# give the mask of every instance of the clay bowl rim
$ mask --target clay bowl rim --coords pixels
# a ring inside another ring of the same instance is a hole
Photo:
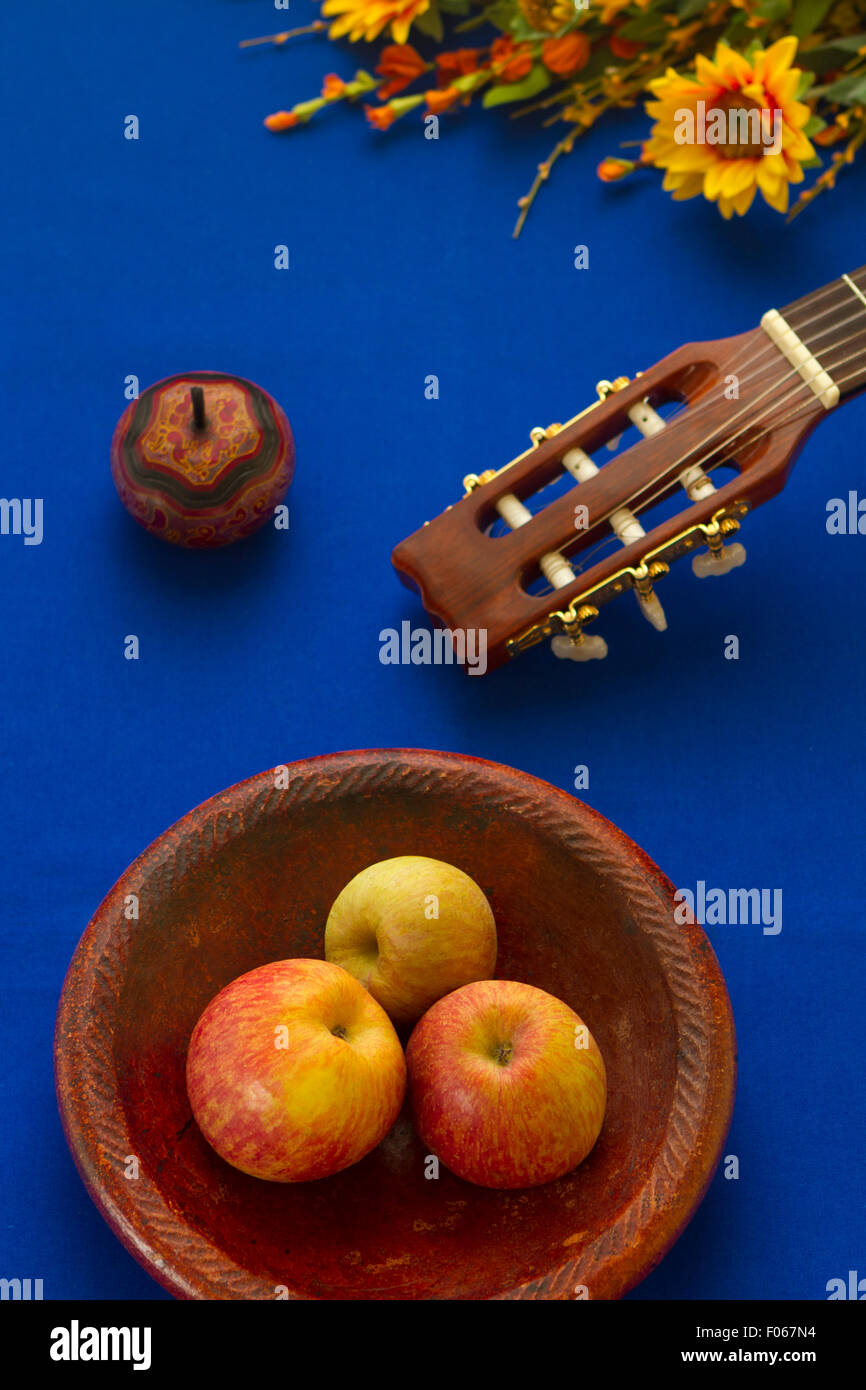
[[[652,934],[660,969],[665,978],[679,1041],[674,1090],[663,1141],[652,1158],[640,1190],[607,1228],[579,1254],[538,1279],[489,1294],[490,1299],[572,1299],[576,1285],[589,1286],[592,1299],[617,1299],[641,1281],[672,1247],[698,1208],[717,1167],[731,1120],[736,1082],[736,1049],[732,1010],[721,970],[707,937],[698,925],[674,922],[674,885],[636,843],[592,807],[533,775],[475,756],[428,749],[358,749],[319,755],[286,764],[293,778],[324,779],[326,788],[338,774],[414,770],[438,780],[459,770],[477,782],[495,783],[503,797],[542,824],[566,833],[569,821],[579,824],[581,840],[594,842],[603,859],[614,851],[621,870],[630,865],[629,900],[642,931],[640,900],[657,910],[660,901],[670,906],[667,930]],[[115,1162],[108,1168],[102,1157],[106,1150],[116,1156],[131,1153],[129,1131],[114,1083],[110,1021],[87,1007],[96,972],[107,970],[115,993],[125,945],[118,931],[124,898],[154,873],[164,876],[166,860],[184,859],[183,845],[204,832],[213,831],[213,847],[249,830],[262,799],[276,795],[272,767],[208,798],[164,831],[129,866],[103,900],[78,943],[64,981],[56,1021],[54,1045],[55,1083],[63,1130],[78,1171],[95,1205],[127,1250],[161,1286],[180,1299],[273,1299],[273,1287],[227,1256],[173,1210],[158,1187],[143,1172],[136,1184],[120,1180]],[[685,1018],[706,1044],[704,1061],[699,1046],[681,1046]],[[85,1031],[75,1027],[76,1016],[88,1020]]]

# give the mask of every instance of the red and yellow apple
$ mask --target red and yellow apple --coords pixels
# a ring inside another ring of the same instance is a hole
[[[386,1013],[352,975],[335,965],[309,958],[268,963],[234,980],[211,1001],[194,1028],[187,1055],[187,1089],[195,1120],[208,1142],[226,1162],[252,1176],[284,1183],[323,1178],[353,1164],[378,1145],[397,1119],[406,1089],[406,1066],[400,1042]]]
[[[422,856],[401,856],[374,863],[359,873],[343,888],[330,910],[325,932],[325,957],[353,974],[399,1026],[415,1023],[436,1000],[465,984],[492,976],[498,951],[494,915],[482,890],[465,872],[445,862]]]
[[[588,1155],[601,1131],[606,1105],[606,1074],[601,1052],[583,1020],[565,1003],[539,988],[511,981],[487,980],[462,987],[435,1003],[413,1030],[407,1049],[410,1096],[417,1130],[426,1147],[456,1176],[485,1187],[508,1189],[536,1186],[565,1175]]]

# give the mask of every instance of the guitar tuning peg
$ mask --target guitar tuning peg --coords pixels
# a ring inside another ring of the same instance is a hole
[[[598,635],[589,635],[583,634],[576,639],[563,634],[558,634],[551,639],[551,647],[554,653],[558,658],[576,661],[586,661],[594,659],[603,659],[608,654],[608,648],[605,639]]]
[[[654,561],[649,564],[643,563],[634,571],[636,576],[634,587],[637,600],[643,615],[657,631],[666,631],[667,621],[663,608],[653,590],[653,581],[669,572],[669,566],[663,561]]]
[[[636,595],[641,611],[649,623],[658,631],[666,631],[668,625],[664,610],[659,600],[654,593],[644,596],[638,593]]]
[[[536,447],[544,441],[553,437],[562,431],[563,427],[562,423],[553,423],[546,427],[534,426],[529,432],[530,438],[534,447]]]
[[[611,394],[623,389],[630,384],[629,377],[622,375],[612,381],[604,379],[596,383],[596,393],[599,401],[602,402]]]
[[[692,557],[692,569],[697,578],[701,578],[714,575],[720,576],[745,563],[746,557],[745,547],[739,542],[722,547],[720,552],[716,554],[711,551],[704,551]]]
[[[739,522],[733,518],[727,518],[718,523],[704,529],[708,548],[692,557],[692,572],[699,578],[724,575],[731,570],[744,564],[747,557],[745,548],[740,542],[724,545],[723,538],[739,529]]]

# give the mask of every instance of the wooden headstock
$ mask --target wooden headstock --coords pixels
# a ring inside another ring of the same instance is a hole
[[[452,631],[486,630],[488,670],[547,637],[553,637],[556,653],[581,659],[606,652],[603,641],[583,632],[605,602],[632,588],[646,616],[659,628],[666,624],[653,587],[678,556],[703,553],[697,572],[722,574],[746,557],[742,547],[727,544],[748,510],[779,492],[808,433],[840,395],[820,397],[785,341],[780,348],[765,325],[731,338],[684,346],[635,378],[599,383],[599,402],[563,425],[532,431],[533,446],[502,469],[465,478],[465,496],[396,547],[391,558],[403,582],[417,591],[434,619]],[[648,530],[640,524],[644,509],[679,494],[683,506]],[[532,515],[525,502],[568,473],[575,484]],[[606,462],[592,456],[634,424],[641,434],[637,442]],[[737,471],[717,488],[712,471],[723,462]],[[507,522],[507,534],[488,534],[497,519]],[[681,406],[665,421],[660,413],[670,401]],[[598,544],[608,538],[607,554],[597,558]]]

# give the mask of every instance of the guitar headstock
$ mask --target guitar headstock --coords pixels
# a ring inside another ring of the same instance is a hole
[[[654,588],[676,559],[691,554],[697,575],[721,575],[745,560],[745,550],[733,537],[747,511],[778,493],[806,436],[839,395],[807,381],[807,369],[777,347],[767,315],[761,326],[732,338],[686,345],[634,378],[598,383],[599,401],[564,424],[531,431],[532,446],[501,469],[466,476],[463,497],[396,547],[391,558],[403,582],[418,592],[431,616],[453,632],[486,631],[487,669],[492,669],[549,636],[557,655],[582,660],[607,653],[603,639],[584,632],[606,602],[632,589],[646,618],[659,629],[667,624]],[[605,459],[604,450],[631,429],[637,442]]]

